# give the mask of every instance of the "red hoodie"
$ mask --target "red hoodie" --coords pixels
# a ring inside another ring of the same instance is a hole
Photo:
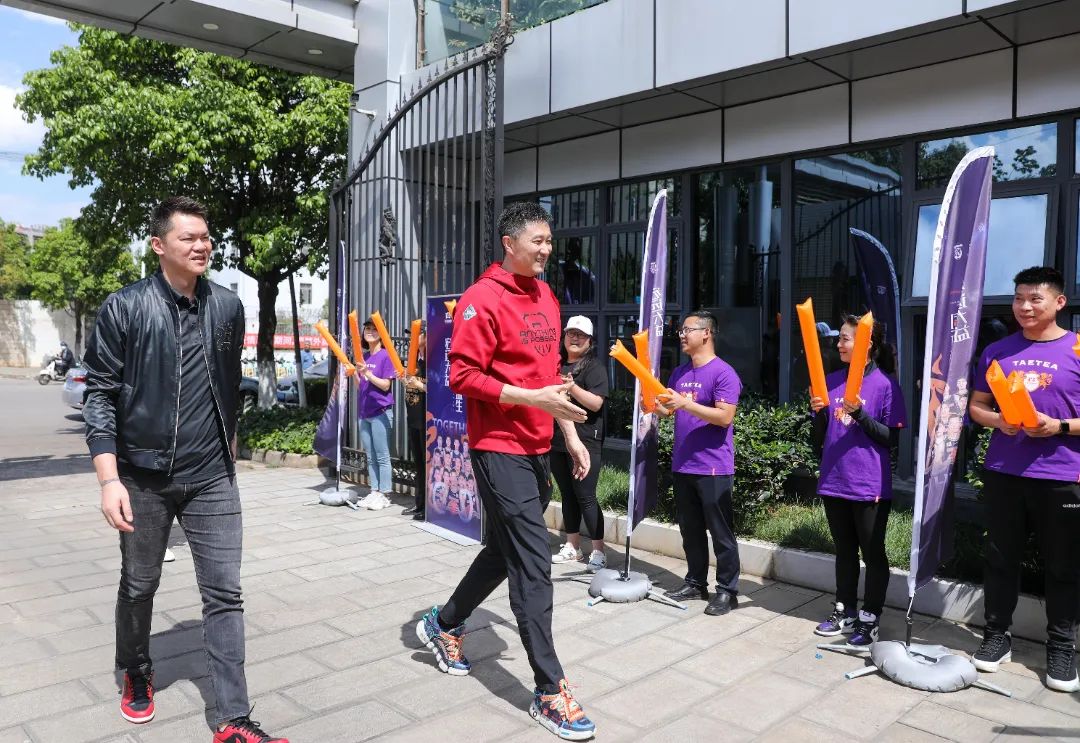
[[[499,399],[505,384],[532,389],[560,383],[560,309],[553,293],[545,282],[507,272],[498,264],[493,264],[463,294],[455,307],[450,353],[450,388],[466,398],[466,421],[470,447],[477,450],[529,455],[545,453],[550,449],[554,420],[551,414],[530,406],[500,404]]]

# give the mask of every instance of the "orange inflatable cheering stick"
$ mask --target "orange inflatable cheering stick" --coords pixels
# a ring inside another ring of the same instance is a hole
[[[805,352],[811,386],[811,395],[820,399],[825,403],[829,405],[829,395],[825,377],[813,308],[812,298],[808,298],[805,302],[796,306]]]
[[[868,359],[874,320],[872,313],[868,312],[860,318],[857,325],[854,343],[845,391],[845,401],[853,405],[859,402],[859,396]]]
[[[632,336],[635,346],[636,358],[645,368],[651,372],[652,366],[649,350],[649,330],[645,329]]]
[[[667,394],[667,390],[640,361],[631,354],[618,339],[609,353],[610,357],[620,362],[641,383],[642,400],[646,410],[650,412],[655,409],[655,403],[657,395]]]
[[[1032,428],[1038,427],[1039,421],[1037,412],[1029,392],[1023,383],[1023,375],[1014,371],[1009,377],[1011,398],[1023,427]]]
[[[357,312],[354,310],[349,313],[348,317],[354,361],[358,365],[364,363],[364,359],[362,351],[362,341],[361,330],[359,326]]]
[[[417,372],[417,363],[419,347],[419,337],[421,333],[422,321],[418,319],[411,322],[410,331],[410,341],[408,351],[406,373],[409,376],[415,376]]]
[[[1005,375],[998,361],[994,360],[988,368],[986,374],[986,379],[1004,421],[1009,425],[1013,426],[1021,424],[1020,414],[1017,409],[1010,390],[1010,380]]]
[[[1072,349],[1077,356],[1080,357],[1080,332],[1076,333],[1077,342]]]
[[[351,376],[355,374],[355,367],[348,359],[346,355],[323,323],[319,321],[314,326],[316,330],[323,338],[326,342],[328,347],[342,365],[345,370],[347,376]]]
[[[383,347],[386,349],[397,376],[400,377],[404,375],[405,371],[404,367],[384,323],[380,311],[376,311],[371,314],[371,319],[374,324],[382,342]]]

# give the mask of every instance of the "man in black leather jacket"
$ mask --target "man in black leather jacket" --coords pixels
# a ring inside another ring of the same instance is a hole
[[[215,743],[268,743],[275,741],[251,721],[245,673],[244,627],[240,583],[242,530],[240,500],[235,477],[236,419],[245,310],[235,293],[203,278],[213,254],[205,207],[192,199],[174,196],[158,205],[151,216],[151,247],[159,257],[161,270],[110,295],[100,310],[83,360],[87,375],[84,411],[88,444],[101,488],[101,508],[108,524],[119,531],[122,565],[116,613],[116,664],[125,673],[120,714],[131,723],[145,723],[154,717],[152,664],[149,652],[152,608],[172,522],[175,517],[186,533],[203,602],[204,641],[219,723]]]

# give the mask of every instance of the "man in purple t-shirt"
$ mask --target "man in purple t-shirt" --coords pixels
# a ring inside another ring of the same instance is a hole
[[[1071,693],[1080,690],[1074,650],[1080,607],[1080,359],[1073,353],[1073,335],[1058,325],[1056,316],[1066,305],[1063,274],[1050,267],[1034,267],[1018,273],[1012,309],[1020,331],[988,346],[980,360],[970,405],[971,418],[979,425],[995,429],[986,455],[983,496],[986,516],[985,569],[985,628],[983,640],[972,661],[980,670],[992,672],[1011,659],[1011,638],[1009,631],[1018,596],[1020,564],[1029,531],[1034,529],[1044,564],[1047,629],[1047,687]],[[995,359],[1006,374],[1019,373],[1038,413],[1038,426],[1030,428],[1007,424],[998,411],[986,380],[986,370]]]
[[[736,608],[740,566],[738,548],[733,527],[732,489],[734,472],[733,422],[742,385],[734,369],[716,355],[714,345],[717,320],[710,312],[700,311],[686,316],[679,333],[681,348],[690,358],[690,362],[676,368],[669,378],[670,394],[658,399],[657,412],[662,416],[676,415],[672,465],[679,525],[688,566],[684,586],[665,595],[676,600],[697,599],[708,600],[708,533],[712,536],[717,568],[717,592],[704,611],[711,615],[723,615]]]

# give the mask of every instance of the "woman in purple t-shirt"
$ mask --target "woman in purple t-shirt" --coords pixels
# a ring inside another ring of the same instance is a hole
[[[856,405],[845,401],[847,367],[834,372],[825,379],[830,399],[812,398],[814,444],[822,457],[818,484],[835,549],[836,604],[833,613],[814,630],[821,636],[849,635],[848,645],[865,648],[876,640],[889,578],[889,567],[885,547],[886,526],[891,507],[891,448],[896,445],[899,429],[906,425],[906,409],[899,384],[893,375],[895,364],[890,346],[885,341],[882,323],[875,323],[871,338],[870,358]],[[850,364],[858,317],[846,315],[836,344],[843,364]],[[860,550],[866,566],[863,610],[857,612],[857,598]]]
[[[391,388],[392,381],[396,375],[387,351],[382,346],[380,337],[373,323],[369,321],[364,324],[362,332],[362,344],[364,348],[364,358],[357,361],[357,372],[359,383],[357,402],[362,446],[367,456],[370,493],[358,504],[370,510],[377,510],[390,505],[386,494],[392,489],[392,473],[389,449],[389,437],[393,422],[393,394]]]

